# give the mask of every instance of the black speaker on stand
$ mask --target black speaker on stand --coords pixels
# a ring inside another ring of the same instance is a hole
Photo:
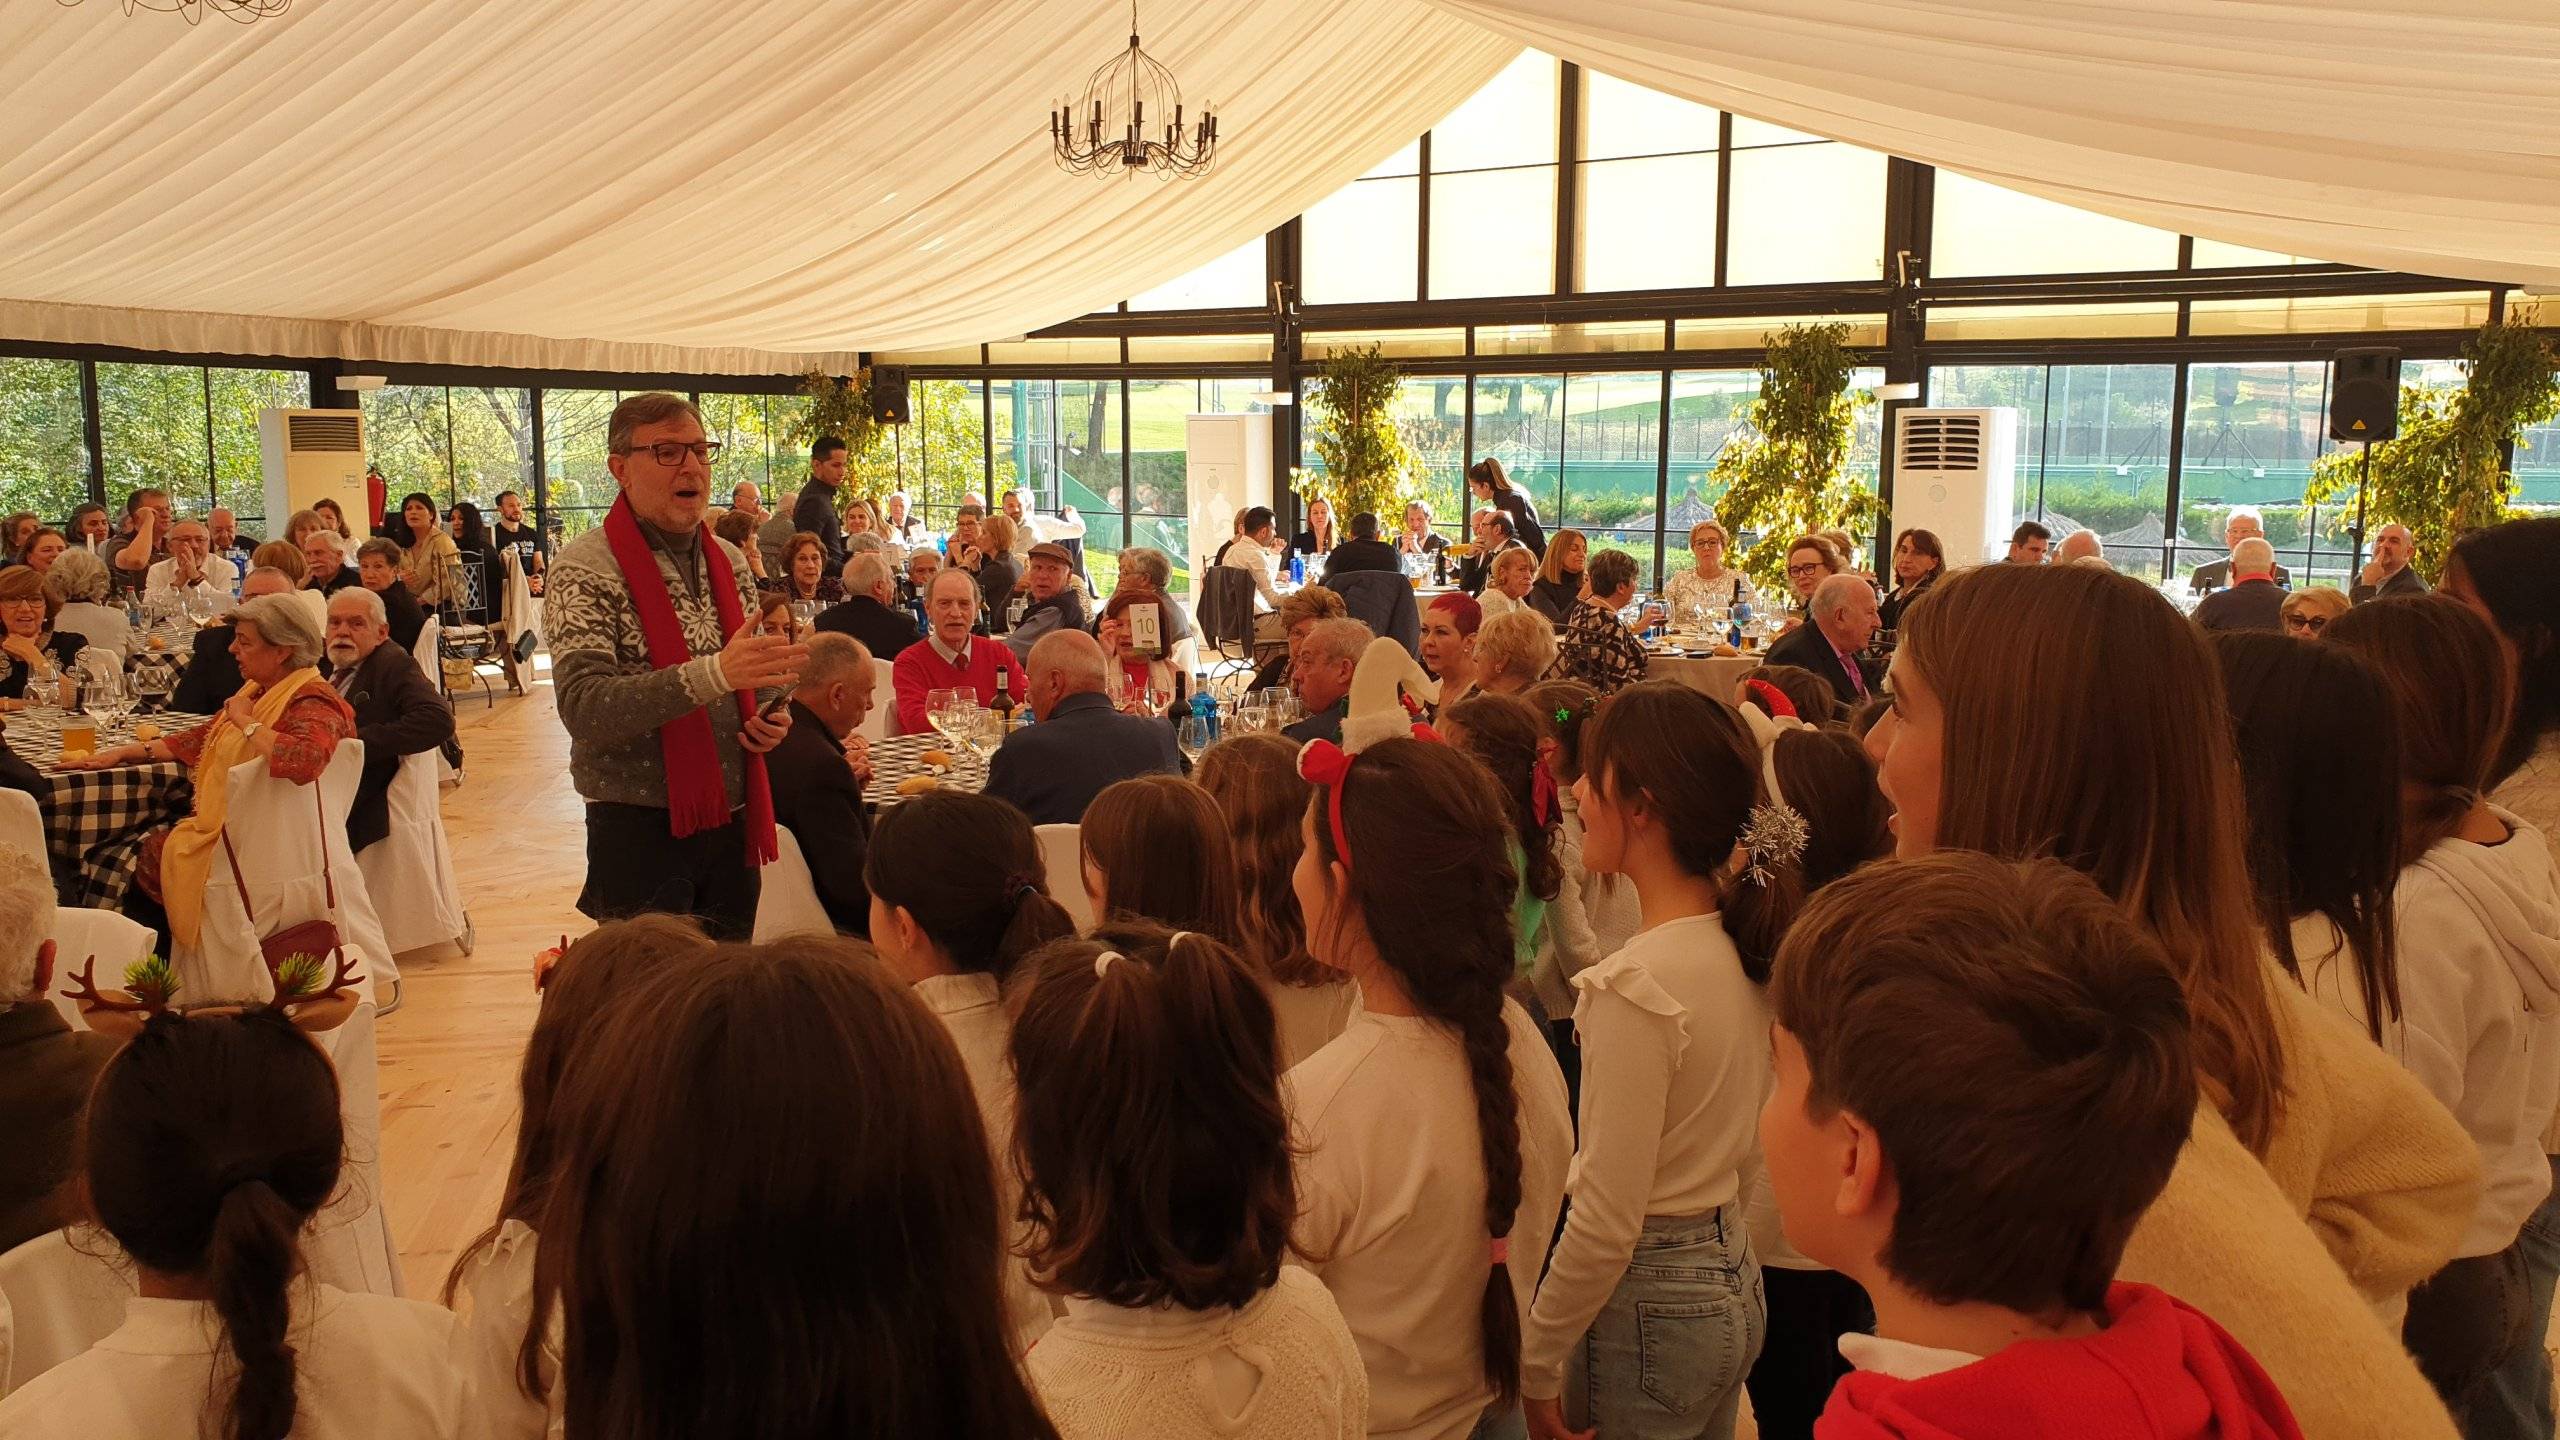
[[[2372,444],[2395,438],[2399,392],[2400,351],[2385,347],[2342,349],[2333,356],[2329,433],[2332,440],[2362,444],[2362,476],[2359,484],[2357,513],[2352,530],[2354,543],[2351,574],[2363,565]]]
[[[903,425],[911,418],[908,373],[904,366],[876,365],[871,368],[867,395],[874,419],[882,424]]]

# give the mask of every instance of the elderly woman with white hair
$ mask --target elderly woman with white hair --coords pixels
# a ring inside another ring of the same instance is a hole
[[[1482,691],[1515,696],[1546,677],[1557,662],[1559,648],[1555,630],[1544,617],[1524,607],[1482,621],[1475,636],[1476,685]]]
[[[44,592],[54,607],[54,630],[82,635],[90,645],[109,648],[124,654],[130,650],[131,625],[124,612],[106,604],[111,579],[105,562],[87,550],[66,551],[44,575]]]
[[[306,608],[292,595],[263,595],[243,602],[234,613],[231,651],[246,682],[211,721],[176,734],[107,749],[84,761],[63,761],[64,769],[102,769],[125,764],[176,761],[189,767],[195,799],[193,814],[173,827],[152,832],[145,840],[130,912],[190,949],[199,941],[206,884],[222,842],[231,768],[249,759],[264,759],[269,776],[303,786],[317,782],[342,742],[356,735],[355,715],[318,668],[325,641]]]

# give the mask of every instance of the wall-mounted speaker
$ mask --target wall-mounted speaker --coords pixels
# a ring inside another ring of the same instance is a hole
[[[2395,437],[2399,391],[2400,351],[2390,348],[2340,349],[2333,358],[2329,436],[2341,442],[2388,441]]]
[[[876,365],[871,367],[868,396],[874,419],[880,423],[894,425],[906,424],[911,416],[908,372],[904,366]]]

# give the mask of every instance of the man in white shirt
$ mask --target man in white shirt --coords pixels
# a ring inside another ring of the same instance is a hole
[[[167,540],[170,557],[153,563],[146,572],[145,591],[181,595],[192,590],[229,600],[239,580],[239,571],[231,560],[211,554],[210,533],[202,523],[190,520],[179,522],[169,529]]]
[[[1255,610],[1258,616],[1275,608],[1279,599],[1274,582],[1274,556],[1278,546],[1274,513],[1268,506],[1254,506],[1242,518],[1242,535],[1227,550],[1221,564],[1245,570],[1253,577],[1256,597]]]

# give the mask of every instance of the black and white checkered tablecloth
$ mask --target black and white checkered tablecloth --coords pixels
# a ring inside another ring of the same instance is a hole
[[[945,741],[938,733],[927,732],[872,741],[869,746],[875,774],[863,793],[865,804],[875,810],[895,805],[905,798],[897,793],[898,784],[912,776],[931,772],[917,758],[927,750],[940,749],[954,757],[954,766],[940,777],[941,787],[976,792],[984,788],[987,777],[986,766],[963,748]]]
[[[5,729],[11,749],[38,769],[51,792],[40,800],[46,819],[49,859],[61,903],[109,909],[119,909],[133,881],[143,838],[152,830],[184,818],[192,807],[192,786],[186,766],[173,762],[122,766],[102,771],[62,771],[55,768],[60,758],[61,715],[9,715]],[[141,718],[159,726],[164,737],[194,727],[210,717],[180,713],[161,713]],[[133,719],[100,736],[100,748],[130,742]]]

